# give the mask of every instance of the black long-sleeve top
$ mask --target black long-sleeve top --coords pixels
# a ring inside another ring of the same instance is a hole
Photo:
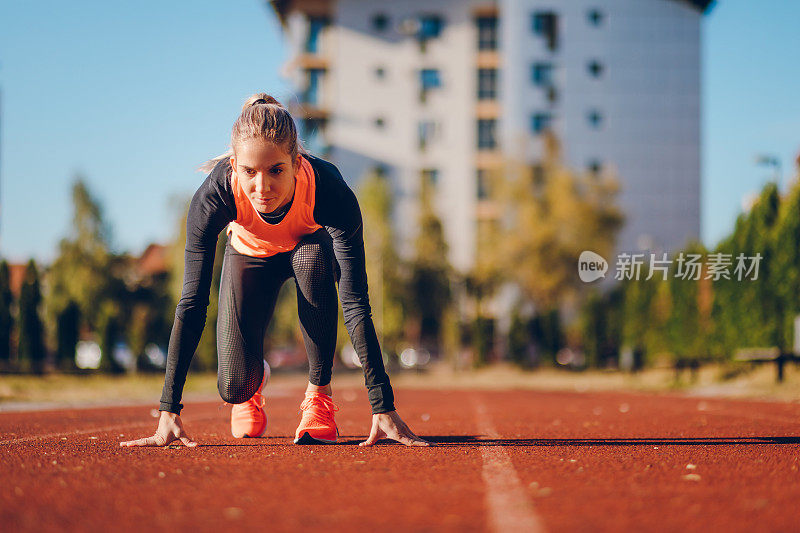
[[[394,400],[392,388],[384,367],[379,343],[372,319],[368,296],[361,212],[355,195],[345,182],[335,165],[310,155],[304,155],[314,169],[315,185],[314,221],[325,228],[332,237],[334,251],[341,273],[338,288],[346,328],[362,364],[373,414],[394,411]],[[216,246],[218,235],[228,224],[236,219],[236,206],[230,178],[231,170],[229,158],[219,162],[193,196],[187,216],[184,283],[169,341],[165,381],[159,409],[179,414],[183,406],[180,402],[189,366],[205,326]]]

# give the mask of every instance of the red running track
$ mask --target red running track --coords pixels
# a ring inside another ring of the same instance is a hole
[[[341,443],[329,446],[298,446],[291,444],[303,389],[275,389],[268,393],[269,430],[267,438],[236,440],[229,433],[229,408],[216,403],[188,403],[183,418],[189,434],[202,444],[197,448],[120,448],[117,442],[152,434],[156,424],[150,406],[0,413],[0,531],[129,530],[209,531],[242,527],[274,531],[322,528],[326,531],[800,531],[800,405],[642,394],[530,392],[396,391],[399,412],[416,433],[439,444],[430,448],[408,448],[387,443],[370,448],[357,447],[369,430],[370,414],[363,390],[336,390]]]

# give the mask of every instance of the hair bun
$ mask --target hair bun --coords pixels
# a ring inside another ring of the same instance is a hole
[[[277,105],[283,109],[283,105],[273,97],[265,93],[256,93],[247,99],[242,109],[243,111],[248,108],[257,105],[268,104],[272,104]]]

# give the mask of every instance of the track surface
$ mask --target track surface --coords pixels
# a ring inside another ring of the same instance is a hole
[[[0,414],[0,529],[6,531],[97,530],[142,530],[209,531],[233,527],[277,531],[319,528],[326,531],[596,531],[637,530],[676,531],[800,531],[800,405],[693,398],[669,395],[531,392],[396,391],[398,411],[416,433],[439,444],[430,448],[407,448],[385,442],[369,449],[356,446],[368,433],[370,421],[366,396],[361,390],[336,390],[334,398],[342,409],[336,415],[342,437],[339,445],[301,446],[291,445],[303,389],[281,389],[267,392],[269,424],[267,438],[236,440],[229,433],[229,408],[216,403],[187,404],[182,417],[190,435],[202,444],[197,448],[120,448],[117,442],[152,434],[156,424],[150,406]]]

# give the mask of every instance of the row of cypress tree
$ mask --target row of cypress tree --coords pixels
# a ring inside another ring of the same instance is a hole
[[[27,371],[42,372],[46,353],[43,337],[43,326],[39,313],[42,298],[38,268],[34,260],[30,260],[26,267],[18,301],[13,298],[10,282],[10,271],[8,262],[3,259],[0,263],[0,368],[7,369],[14,367]],[[17,358],[12,360],[12,342],[14,333],[16,333],[17,345]]]
[[[723,239],[711,250],[693,242],[681,251],[685,254],[699,254],[703,259],[703,269],[699,280],[680,279],[676,274],[677,264],[674,260],[665,281],[658,274],[649,280],[626,280],[604,294],[594,294],[583,310],[584,347],[590,361],[600,364],[609,363],[625,348],[642,352],[646,361],[665,360],[728,361],[741,349],[774,347],[784,354],[793,352],[795,319],[800,313],[800,181],[794,180],[783,194],[774,181],[766,185],[750,209],[739,215],[732,233]],[[708,269],[708,258],[714,254],[724,254],[732,260],[727,276],[715,276]],[[753,270],[741,280],[735,271],[739,253],[746,258],[748,267],[752,266],[752,258],[759,254],[757,278]],[[682,252],[672,254],[673,259]]]
[[[112,252],[110,244],[110,231],[102,216],[102,208],[79,177],[72,186],[73,221],[68,234],[60,242],[55,260],[42,270],[31,259],[26,266],[18,300],[12,298],[8,262],[0,262],[0,370],[41,373],[47,368],[68,371],[75,369],[76,348],[81,334],[93,338],[101,347],[100,369],[107,372],[120,373],[125,370],[112,355],[119,341],[125,341],[135,353],[138,368],[151,368],[143,353],[146,342],[165,344],[169,334],[169,298],[165,279],[150,280],[150,285],[144,287],[131,279],[131,257]]]

